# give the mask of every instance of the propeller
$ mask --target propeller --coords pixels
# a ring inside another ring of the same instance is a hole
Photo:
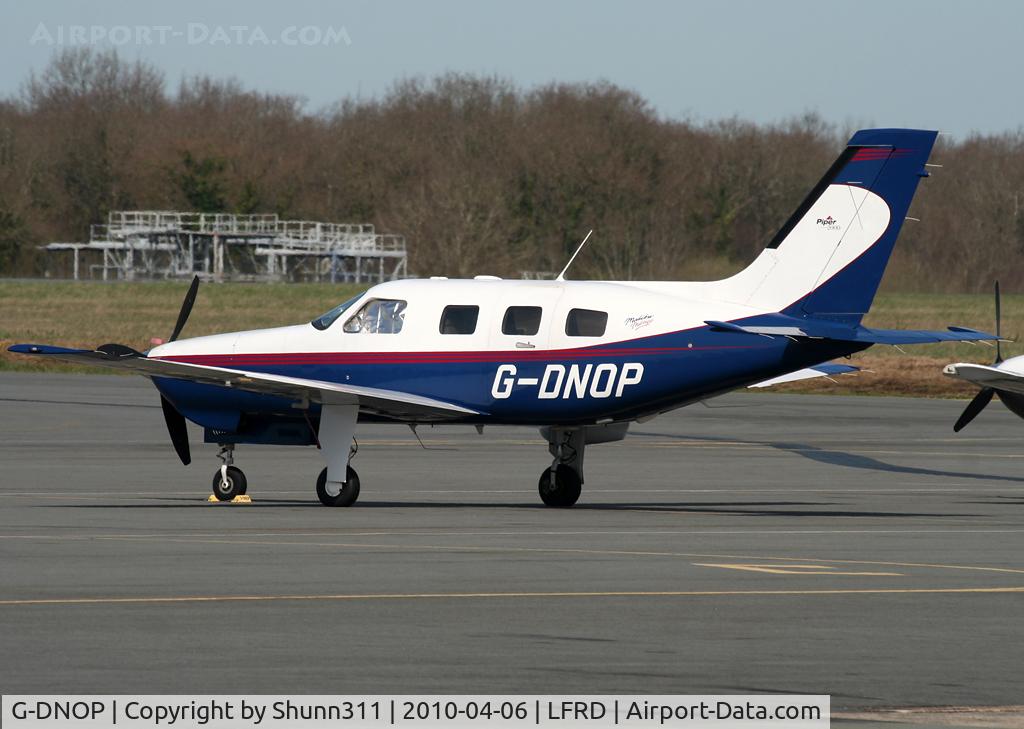
[[[161,395],[161,405],[165,421],[172,444],[183,465],[190,465],[191,459],[186,419],[165,396]],[[196,298],[200,282],[199,276],[195,276],[184,299],[174,328],[168,342],[177,340],[190,314]]]
[[[995,393],[995,389],[986,387],[980,390],[976,395],[969,403],[953,427],[954,432],[959,432],[969,423],[989,404]]]
[[[996,344],[996,357],[993,365],[997,365],[1003,361],[1001,353],[1001,308],[999,283],[997,279],[994,286],[995,296],[995,314]]]
[[[167,398],[161,395],[161,405],[168,431],[174,448],[183,465],[189,465],[191,461],[190,450],[186,421],[184,417]]]
[[[168,342],[173,342],[178,338],[192,310],[197,294],[200,282],[198,274],[193,280],[183,302],[174,328]]]
[[[969,403],[953,427],[954,432],[959,432],[975,418],[991,401],[996,392],[993,388],[986,387],[981,389]],[[1000,344],[1001,334],[1001,308],[999,283],[997,280],[994,286],[995,302],[996,357],[992,365],[998,365],[1003,361]]]

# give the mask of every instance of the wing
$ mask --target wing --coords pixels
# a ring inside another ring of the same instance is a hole
[[[874,329],[861,326],[848,326],[835,322],[811,319],[802,319],[781,315],[772,315],[765,317],[759,317],[756,323],[743,324],[710,320],[705,322],[715,331],[724,331],[771,337],[803,338],[891,345],[922,344],[946,341],[987,341],[999,339],[996,335],[963,327],[948,327],[947,331]]]
[[[8,352],[42,356],[86,365],[108,367],[154,377],[179,379],[261,393],[317,402],[344,403],[358,402],[361,410],[386,417],[402,420],[437,421],[455,419],[482,413],[458,405],[409,393],[271,374],[177,362],[150,357],[122,345],[104,345],[97,350],[71,349],[46,345],[21,344],[10,346]]]
[[[839,364],[825,363],[782,375],[757,383],[748,386],[748,388],[758,388],[769,387],[779,384],[827,376],[830,380],[833,375],[840,375],[860,371],[857,366]]]
[[[984,388],[991,388],[1024,395],[1024,375],[989,366],[965,363],[946,364],[942,372],[948,376],[963,380]]]

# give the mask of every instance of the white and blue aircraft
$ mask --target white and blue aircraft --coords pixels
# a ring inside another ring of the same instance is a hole
[[[997,395],[1007,408],[1019,417],[1024,418],[1024,354],[1006,359],[1002,357],[1000,342],[1005,340],[997,339],[995,356],[993,364],[989,366],[971,363],[954,363],[945,366],[943,373],[948,376],[968,382],[979,387],[979,391],[966,407],[954,425],[954,432],[959,432],[971,422],[992,400]],[[997,336],[1001,335],[1001,308],[999,284],[996,280],[995,287],[995,327]]]
[[[845,366],[822,364],[876,345],[988,340],[994,335],[955,326],[946,331],[878,330],[861,325],[875,294],[937,135],[932,131],[883,129],[860,131],[751,265],[728,279],[708,282],[568,281],[505,281],[484,275],[471,280],[405,280],[382,283],[305,324],[178,340],[196,295],[198,279],[193,282],[169,341],[144,353],[113,343],[92,351],[26,343],[10,347],[12,352],[133,371],[151,378],[159,392],[172,443],[184,464],[191,462],[186,419],[204,427],[205,441],[220,444],[222,464],[213,478],[213,494],[224,501],[246,492],[246,478],[232,462],[235,444],[318,445],[326,462],[315,487],[322,504],[351,506],[359,496],[360,480],[349,463],[358,421],[374,420],[408,424],[539,425],[554,460],[539,478],[540,497],[548,506],[569,507],[581,496],[585,445],[623,439],[630,424],[740,387],[834,371]]]

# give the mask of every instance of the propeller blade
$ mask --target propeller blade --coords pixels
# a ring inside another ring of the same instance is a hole
[[[175,450],[183,465],[189,465],[191,461],[190,450],[186,421],[184,417],[165,396],[161,396],[161,404],[169,435]]]
[[[996,358],[994,364],[998,365],[1002,361],[1000,341],[1001,337],[1001,315],[1000,292],[999,283],[997,279],[995,282],[995,313],[996,343]]]
[[[977,416],[989,403],[995,393],[994,388],[983,388],[969,403],[953,427],[954,432],[959,432]]]
[[[176,324],[168,342],[172,342],[176,340],[180,334],[189,316],[195,301],[200,281],[199,277],[195,276],[186,295],[181,307]]]

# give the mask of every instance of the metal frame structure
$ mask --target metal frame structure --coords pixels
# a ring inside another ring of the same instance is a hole
[[[89,243],[55,242],[41,247],[48,252],[72,251],[74,280],[81,278],[83,253],[86,259],[89,277],[114,278],[126,280],[187,278],[197,274],[209,280],[322,281],[364,283],[375,283],[406,277],[408,268],[405,236],[377,233],[372,224],[351,224],[281,219],[275,214],[244,215],[171,211],[110,211],[107,223],[91,226]]]

